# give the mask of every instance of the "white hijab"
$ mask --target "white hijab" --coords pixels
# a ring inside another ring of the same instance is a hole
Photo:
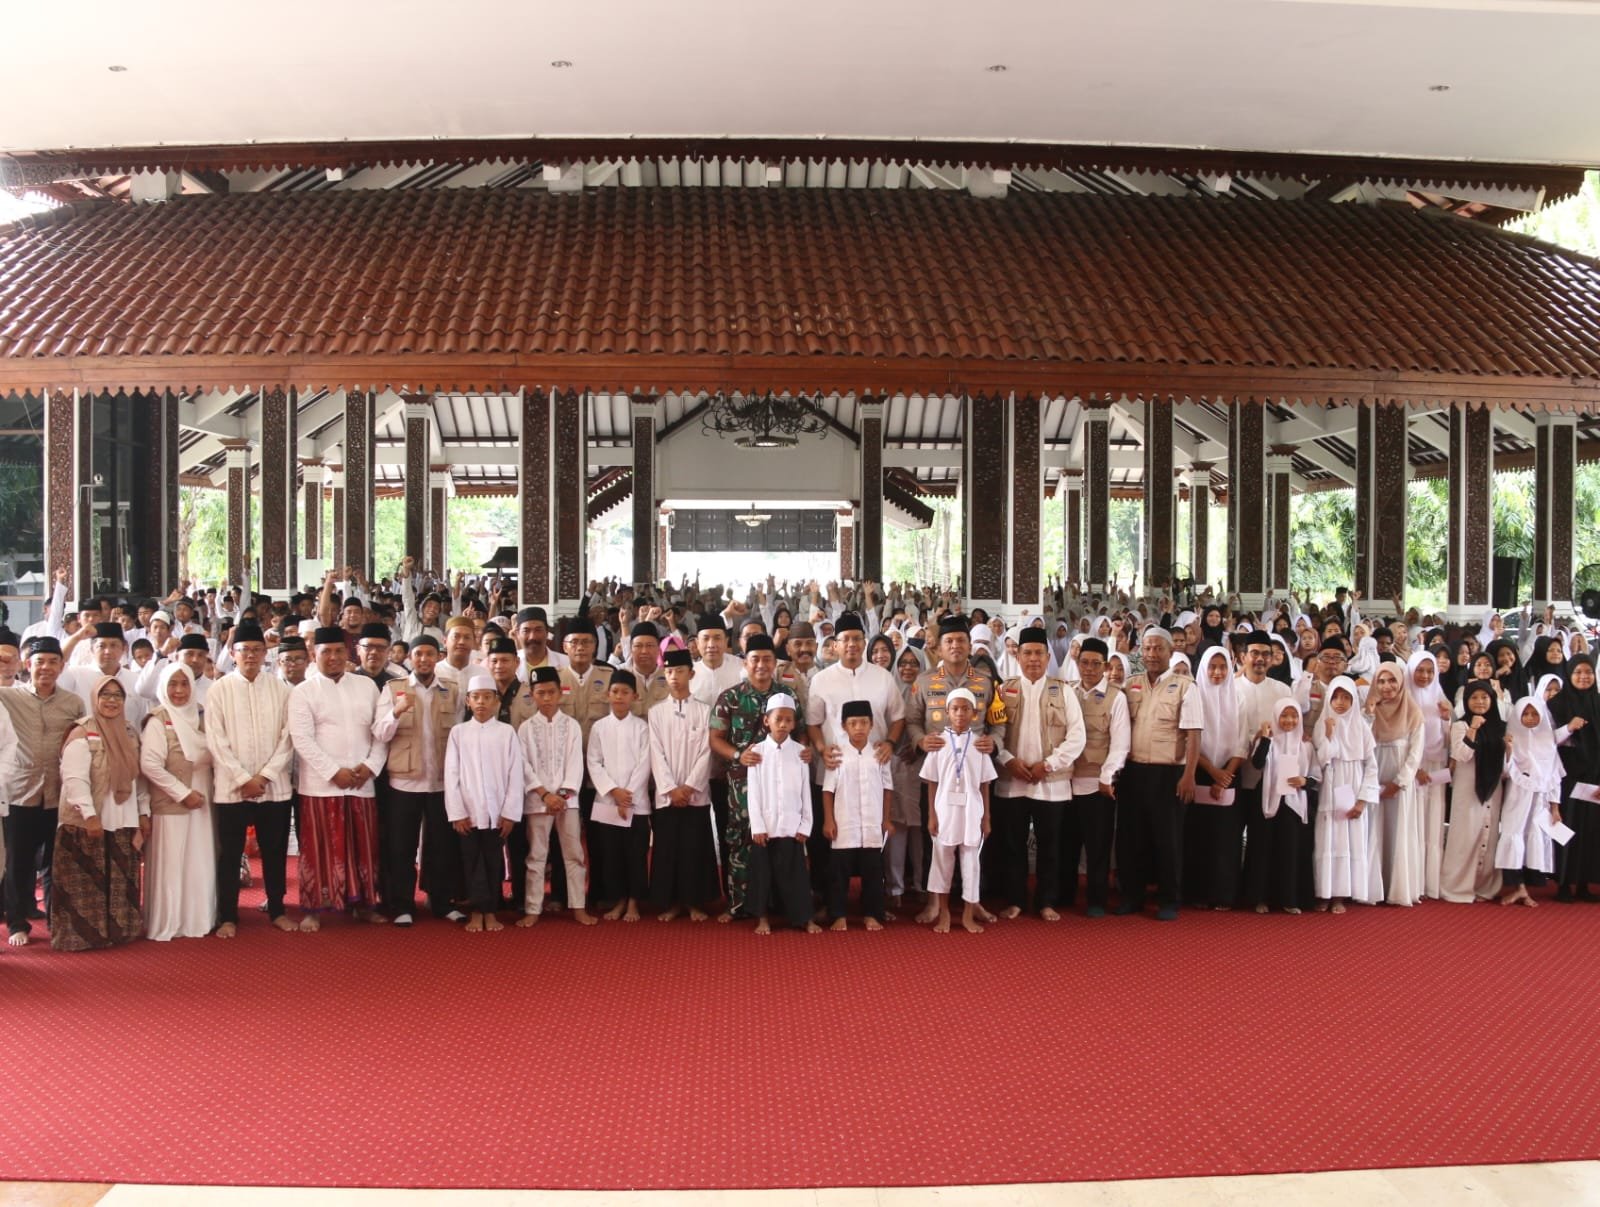
[[[1201,734],[1201,753],[1214,767],[1221,768],[1238,753],[1239,709],[1234,676],[1225,650],[1218,646],[1211,646],[1202,654],[1195,678],[1204,713],[1204,728]],[[1227,672],[1222,684],[1211,683],[1209,668],[1212,662],[1221,659]]]
[[[1363,762],[1375,753],[1376,741],[1362,714],[1360,693],[1354,681],[1346,674],[1334,678],[1327,686],[1324,693],[1324,707],[1318,722],[1319,726],[1324,726],[1330,717],[1337,722],[1332,736],[1320,735],[1323,747],[1329,761]],[[1333,695],[1341,689],[1350,696],[1351,705],[1341,716],[1332,709]]]
[[[1559,799],[1562,775],[1551,720],[1546,703],[1537,694],[1523,697],[1514,703],[1507,725],[1507,731],[1512,740],[1512,751],[1508,766],[1508,775],[1513,785],[1535,792],[1537,800]],[[1522,716],[1526,708],[1532,706],[1540,716],[1539,724],[1531,729],[1522,724]]]
[[[1294,787],[1287,782],[1291,778],[1305,778],[1307,769],[1306,743],[1303,731],[1303,714],[1298,704],[1290,698],[1277,703],[1271,721],[1272,731],[1267,758],[1263,771],[1262,809],[1265,817],[1273,818],[1281,803],[1287,803],[1292,811],[1304,822],[1308,819],[1308,802],[1304,787]],[[1296,726],[1290,731],[1282,731],[1278,719],[1285,710],[1292,710],[1296,716]]]
[[[1379,653],[1375,638],[1368,636],[1360,639],[1355,656],[1349,660],[1347,668],[1349,675],[1353,678],[1371,678],[1379,664]]]
[[[1448,721],[1439,716],[1438,705],[1448,703],[1438,681],[1437,664],[1433,654],[1427,651],[1417,651],[1406,661],[1405,688],[1422,713],[1424,740],[1423,767],[1428,768],[1444,767],[1448,760]],[[1425,687],[1417,686],[1414,679],[1417,668],[1424,662],[1433,663],[1435,671],[1434,679]]]
[[[160,706],[164,708],[177,736],[185,758],[196,764],[208,751],[207,742],[201,730],[201,713],[195,697],[193,678],[187,668],[181,663],[173,661],[164,668],[158,680],[157,695]],[[188,704],[180,707],[172,702],[169,692],[171,680],[180,674],[189,682],[191,695]]]

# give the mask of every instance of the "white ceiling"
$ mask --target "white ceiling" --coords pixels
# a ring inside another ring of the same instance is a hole
[[[564,4],[483,0],[280,0],[267,4],[84,0],[8,7],[6,103],[0,111],[0,148],[11,149],[444,137],[595,136],[864,137],[1105,143],[1590,164],[1600,162],[1600,2],[1596,0],[884,0],[810,0],[801,4],[731,0],[603,0]]]

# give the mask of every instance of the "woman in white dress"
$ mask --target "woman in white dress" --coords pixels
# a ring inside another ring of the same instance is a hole
[[[189,669],[174,661],[163,670],[157,689],[157,706],[146,719],[141,743],[140,768],[149,786],[153,821],[146,884],[146,923],[149,939],[163,941],[178,937],[205,937],[215,925],[217,902],[214,835],[210,805],[212,763]]]
[[[1348,676],[1337,676],[1326,686],[1327,702],[1313,728],[1314,763],[1321,789],[1315,823],[1313,869],[1318,911],[1344,913],[1346,898],[1373,904],[1382,899],[1382,880],[1378,852],[1370,850],[1371,828],[1364,815],[1374,810],[1378,795],[1378,772],[1373,734],[1359,710],[1357,685]]]
[[[1407,691],[1421,714],[1423,726],[1423,745],[1422,760],[1416,779],[1416,790],[1424,839],[1423,895],[1432,899],[1440,899],[1450,758],[1450,734],[1452,709],[1438,683],[1438,662],[1429,650],[1412,653],[1406,665]]]
[[[1451,813],[1441,871],[1441,896],[1446,902],[1463,903],[1492,899],[1500,893],[1501,875],[1494,865],[1503,795],[1507,737],[1505,719],[1500,715],[1494,683],[1480,680],[1467,684],[1462,690],[1466,716],[1452,724],[1450,741],[1452,765]]]
[[[1382,663],[1375,672],[1369,700],[1380,787],[1377,815],[1373,825],[1385,892],[1382,899],[1393,905],[1412,906],[1422,898],[1425,857],[1421,807],[1416,781],[1423,754],[1423,719],[1420,711],[1405,690],[1399,663]]]

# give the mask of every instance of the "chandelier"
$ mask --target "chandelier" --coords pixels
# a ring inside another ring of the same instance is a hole
[[[736,396],[720,393],[708,397],[702,417],[703,430],[721,437],[736,433],[735,445],[747,448],[773,449],[794,447],[801,435],[826,435],[829,425],[827,414],[808,399],[774,395],[770,392],[763,395]]]
[[[735,513],[733,518],[740,523],[751,528],[759,527],[772,518],[770,514],[757,511],[756,504],[752,503],[749,512]]]

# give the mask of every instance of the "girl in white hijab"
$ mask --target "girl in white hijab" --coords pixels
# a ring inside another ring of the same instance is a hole
[[[212,762],[190,672],[182,663],[172,662],[163,669],[157,685],[157,707],[147,716],[141,740],[140,769],[150,787],[152,826],[146,877],[146,927],[148,938],[161,941],[179,937],[205,937],[217,920],[215,851],[210,803]]]
[[[1375,639],[1369,636],[1359,638],[1356,654],[1348,661],[1347,674],[1358,682],[1364,681],[1370,682],[1379,665],[1379,653]]]
[[[1204,715],[1196,783],[1210,787],[1197,793],[1194,805],[1188,810],[1184,830],[1184,894],[1188,902],[1200,908],[1231,909],[1237,899],[1243,829],[1243,810],[1236,797],[1225,804],[1219,802],[1236,792],[1236,777],[1249,752],[1246,734],[1241,731],[1240,710],[1233,671],[1226,649],[1212,645],[1200,656],[1195,688],[1199,693]]]
[[[1258,732],[1252,760],[1261,768],[1261,819],[1250,820],[1250,862],[1246,869],[1246,899],[1258,914],[1266,914],[1274,904],[1293,916],[1300,914],[1300,863],[1308,831],[1309,805],[1306,787],[1312,773],[1313,749],[1303,734],[1303,713],[1296,702],[1287,698],[1277,702],[1275,716]]]
[[[1537,904],[1528,893],[1529,884],[1541,884],[1554,869],[1554,844],[1550,829],[1561,821],[1560,810],[1562,767],[1557,754],[1556,740],[1547,706],[1539,695],[1529,695],[1514,703],[1507,727],[1511,748],[1495,863],[1501,873],[1505,891],[1500,900],[1502,905],[1518,904],[1533,907]]]
[[[1313,870],[1318,912],[1345,913],[1345,898],[1376,905],[1383,898],[1380,851],[1371,849],[1372,828],[1363,814],[1375,809],[1378,793],[1376,742],[1361,714],[1358,689],[1351,677],[1340,675],[1328,684],[1325,696],[1327,702],[1313,730],[1314,765],[1321,785],[1315,826]]]
[[[1450,781],[1450,730],[1452,710],[1438,682],[1437,660],[1430,651],[1420,650],[1411,655],[1406,664],[1405,681],[1408,694],[1421,712],[1423,724],[1423,751],[1416,787],[1424,839],[1424,865],[1423,890],[1426,897],[1438,900],[1441,896],[1441,874],[1445,837],[1445,818],[1447,791]]]
[[[1121,688],[1129,678],[1133,676],[1132,664],[1129,655],[1119,651],[1112,651],[1107,664],[1107,674],[1112,683]]]

